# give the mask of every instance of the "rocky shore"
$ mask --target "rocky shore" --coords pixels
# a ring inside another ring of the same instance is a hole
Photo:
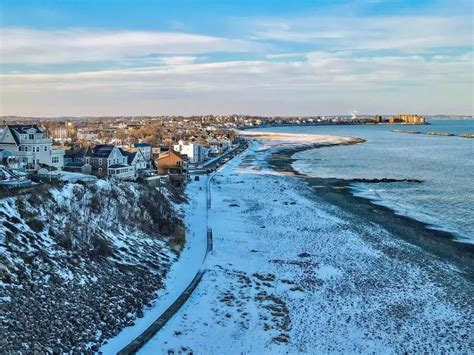
[[[351,184],[355,182],[375,183],[392,182],[401,182],[396,179],[387,178],[383,179],[355,179],[347,180],[343,179],[310,177],[294,170],[292,164],[295,160],[292,156],[301,151],[321,147],[320,145],[316,144],[311,146],[297,146],[280,149],[269,156],[268,163],[273,169],[286,175],[293,175],[302,179],[311,187],[314,195],[353,214],[364,220],[378,224],[398,238],[420,247],[434,256],[455,264],[463,273],[467,279],[474,281],[474,245],[456,241],[451,233],[439,230],[432,229],[426,224],[412,218],[395,214],[393,210],[383,206],[377,205],[371,201],[362,197],[355,196],[351,191]],[[405,180],[405,182],[422,183],[422,181],[414,179]]]
[[[207,271],[186,304],[142,350],[140,354],[155,354],[157,349],[170,353],[198,353],[215,354],[230,353],[271,354],[316,353],[434,353],[464,354],[471,352],[470,335],[474,329],[472,318],[473,282],[449,260],[438,257],[390,232],[382,225],[343,206],[339,207],[316,194],[314,190],[325,189],[308,183],[309,179],[282,167],[285,160],[279,160],[281,174],[268,167],[269,160],[276,164],[271,142],[253,142],[247,152],[231,161],[216,174],[210,185],[212,198],[209,214],[209,222],[213,232],[213,250],[206,262]],[[328,185],[328,189],[346,191],[342,185]],[[377,211],[377,205],[353,206]]]

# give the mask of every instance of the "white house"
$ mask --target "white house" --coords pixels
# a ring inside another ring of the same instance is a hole
[[[209,150],[209,154],[214,155],[219,155],[227,151],[229,148],[231,144],[229,140],[225,139],[226,140],[212,140],[209,142],[210,146]]]
[[[133,148],[135,148],[141,151],[146,160],[151,160],[152,158],[152,147],[150,144],[146,143],[134,143],[133,146]]]
[[[19,164],[20,169],[27,171],[37,171],[43,165],[57,168],[58,170],[62,170],[64,163],[64,150],[52,148],[53,141],[48,138],[44,129],[37,125],[7,125],[0,133],[0,149],[9,150],[14,154]]]
[[[201,145],[194,143],[186,143],[181,140],[173,146],[173,149],[178,152],[182,155],[186,155],[188,157],[190,164],[197,164],[202,162],[207,159],[209,153],[209,149]]]
[[[127,161],[129,166],[133,167],[134,171],[134,178],[139,177],[140,171],[142,171],[146,170],[149,164],[149,162],[145,157],[141,149],[139,149],[127,151],[120,149],[122,155],[127,157]],[[150,149],[151,151],[151,147],[150,145]]]

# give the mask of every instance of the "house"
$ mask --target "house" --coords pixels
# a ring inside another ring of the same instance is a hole
[[[131,146],[133,146],[133,148],[140,150],[147,162],[150,162],[152,158],[152,147],[150,144],[146,143],[135,143]]]
[[[93,148],[89,147],[86,152],[84,158],[86,163],[91,165],[92,173],[100,177],[112,177],[122,179],[133,179],[135,176],[135,171],[134,167],[128,164],[128,156],[124,155],[122,150],[114,145],[106,144],[102,144],[94,146]]]
[[[76,173],[87,174],[91,174],[92,172],[92,167],[90,164],[86,163],[83,161],[73,161],[65,163],[64,167],[64,171]]]
[[[199,144],[195,143],[185,143],[182,139],[178,143],[173,146],[174,150],[182,155],[186,155],[188,157],[190,164],[198,164],[202,162],[207,158],[209,153],[209,149]]]
[[[158,175],[183,175],[186,171],[186,162],[180,154],[170,148],[168,151],[159,154],[159,155],[155,160],[156,165],[158,166]]]
[[[37,171],[40,167],[45,165],[54,168],[58,170],[62,170],[64,163],[64,149],[53,149],[53,141],[47,137],[45,129],[35,124],[31,125],[6,125],[0,134],[0,149],[8,150],[12,152],[18,161],[19,169],[30,172]]]
[[[230,145],[231,145],[229,140],[219,140],[215,139],[217,140],[212,140],[209,142],[210,146],[209,151],[209,155],[217,156],[218,155],[222,154],[229,149]]]
[[[120,149],[122,155],[127,157],[127,164],[132,167],[134,168],[134,177],[138,177],[140,174],[140,172],[144,171],[149,167],[147,166],[151,165],[144,155],[140,149],[128,150],[128,151]]]

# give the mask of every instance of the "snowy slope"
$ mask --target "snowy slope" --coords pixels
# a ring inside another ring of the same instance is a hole
[[[165,288],[157,292],[156,298],[153,302],[152,306],[147,308],[144,312],[144,317],[140,319],[136,320],[135,324],[122,330],[118,335],[108,341],[100,350],[105,354],[114,354],[121,350],[139,335],[169,307],[187,287],[201,267],[206,252],[207,236],[207,231],[206,216],[207,212],[206,201],[206,192],[207,176],[202,176],[199,181],[192,180],[187,184],[186,193],[189,203],[180,206],[181,215],[183,215],[187,230],[187,236],[184,248],[180,255],[179,260],[173,264],[164,282]]]
[[[102,180],[90,185],[73,184],[48,188],[44,185],[37,186],[24,195],[0,199],[0,273],[2,281],[0,292],[1,321],[0,326],[0,346],[1,350],[22,351],[27,354],[32,351],[97,349],[104,340],[115,335],[125,326],[134,324],[136,318],[142,316],[142,309],[156,297],[156,291],[161,287],[171,265],[177,258],[182,242],[181,224],[168,200],[157,189],[130,183],[108,182]]]

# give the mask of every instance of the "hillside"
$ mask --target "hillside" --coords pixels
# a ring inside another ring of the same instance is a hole
[[[143,307],[151,302],[157,289],[163,287],[162,281],[183,246],[185,233],[184,228],[169,199],[174,194],[167,190],[166,198],[158,189],[138,184],[100,181],[92,185],[37,186],[20,196],[5,197],[0,200],[0,314],[0,348],[7,351],[48,351],[96,350],[99,345],[141,316]]]

